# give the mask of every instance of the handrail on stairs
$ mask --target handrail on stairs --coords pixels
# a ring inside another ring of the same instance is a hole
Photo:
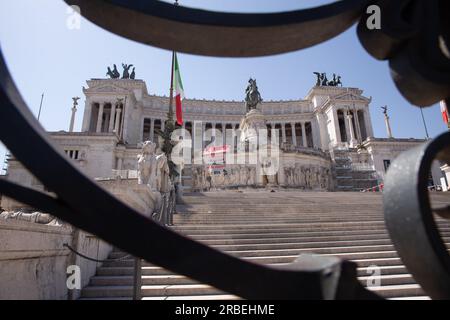
[[[138,257],[134,257],[134,264],[133,285],[133,300],[141,300],[142,298],[142,290],[141,292],[142,284],[142,259]]]

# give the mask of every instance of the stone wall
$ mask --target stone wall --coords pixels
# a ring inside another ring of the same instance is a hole
[[[91,277],[95,274],[98,263],[92,262],[74,255],[63,245],[67,243],[85,255],[101,260],[107,258],[112,249],[110,245],[96,237],[85,232],[74,232],[73,228],[67,225],[60,226],[46,225],[25,221],[0,219],[0,300],[11,299],[41,300],[48,299],[62,300],[70,298],[75,299],[79,297],[79,290],[69,291],[66,284],[67,278],[66,270],[69,265],[79,265],[81,273],[81,287],[87,286]]]
[[[113,195],[118,199],[125,203],[150,219],[152,213],[158,210],[161,204],[161,195],[157,192],[152,192],[148,186],[138,184],[138,178],[133,178],[123,179],[119,177],[115,179],[97,179],[97,181],[102,187]]]

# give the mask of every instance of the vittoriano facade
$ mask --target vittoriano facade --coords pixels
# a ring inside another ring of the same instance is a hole
[[[165,123],[169,98],[149,95],[143,81],[137,79],[132,65],[123,65],[125,71],[121,80],[116,67],[108,70],[109,79],[92,79],[85,90],[86,102],[81,132],[73,132],[77,101],[76,97],[68,132],[45,132],[20,96],[0,51],[0,139],[15,157],[10,159],[7,176],[0,179],[1,205],[8,209],[21,204],[40,211],[32,215],[14,211],[3,213],[7,219],[1,223],[10,261],[32,261],[29,249],[42,242],[41,234],[50,230],[28,225],[26,236],[18,231],[18,222],[8,220],[22,218],[45,224],[52,216],[40,214],[46,212],[74,226],[72,237],[79,251],[90,243],[84,256],[71,250],[70,264],[90,257],[95,250],[99,259],[106,258],[114,245],[125,252],[117,260],[133,256],[133,299],[142,298],[142,260],[245,299],[381,299],[384,294],[366,289],[358,279],[358,270],[354,255],[337,256],[297,253],[282,265],[262,264],[225,253],[196,239],[178,234],[171,226],[173,221],[154,218],[153,213],[164,216],[175,211],[174,192],[186,191],[185,199],[196,200],[202,198],[195,191],[234,188],[277,190],[359,190],[383,183],[382,206],[372,212],[375,221],[369,220],[368,194],[353,193],[363,204],[363,216],[349,222],[354,231],[354,222],[376,228],[389,236],[385,259],[401,261],[418,284],[407,287],[434,299],[450,299],[450,263],[447,246],[449,210],[446,194],[430,194],[428,185],[438,184],[439,164],[449,177],[450,133],[444,133],[430,140],[395,139],[395,128],[390,128],[388,112],[384,109],[388,139],[373,138],[369,111],[370,99],[363,96],[361,90],[343,87],[339,75],[331,80],[318,71],[316,86],[300,101],[264,101],[264,93],[239,102],[185,100],[185,127],[169,140],[166,133],[173,127],[170,119]],[[65,0],[78,15],[115,34],[143,44],[184,53],[221,57],[258,57],[301,50],[332,39],[355,24],[359,41],[372,58],[388,61],[395,87],[412,106],[425,107],[441,102],[448,106],[450,101],[448,1],[389,1],[343,0],[310,9],[268,13],[230,13],[186,8],[155,0]],[[48,252],[63,253],[67,245],[67,231],[62,230],[50,244]],[[280,206],[286,207],[287,198],[301,210],[313,193],[296,192],[297,198],[286,197]],[[7,294],[13,291],[20,276],[1,278]],[[335,196],[344,199],[342,215],[349,214],[343,193],[314,192],[316,195]],[[177,181],[166,178],[177,156],[179,173]],[[21,285],[39,287],[38,279],[24,278]],[[233,194],[224,204],[236,201],[235,192],[210,192],[214,195]],[[66,283],[65,277],[57,279],[52,271],[53,288]],[[64,287],[56,298],[78,295]],[[102,249],[92,241],[95,236],[109,244]],[[268,193],[251,191],[269,204]],[[36,268],[27,269],[34,276],[45,274]],[[439,196],[443,200],[438,207],[430,200]],[[25,242],[19,247],[11,240],[13,236]],[[318,229],[323,226],[323,216],[316,216]],[[171,146],[177,154],[162,154],[161,149],[170,150]],[[42,250],[37,246],[39,265],[43,259]],[[45,281],[44,295],[53,292]],[[165,137],[163,149],[156,133]],[[11,275],[20,269],[10,264]],[[340,218],[333,209],[329,218]],[[217,133],[231,128],[231,135]],[[261,211],[249,219],[259,220]],[[307,215],[299,214],[298,219],[308,219]],[[238,217],[248,219],[248,211]],[[33,291],[22,289],[21,294]]]
[[[272,188],[323,191],[359,191],[381,185],[388,167],[399,153],[425,141],[421,139],[374,138],[371,117],[371,97],[366,97],[359,88],[319,85],[311,88],[303,100],[264,101],[257,103],[255,108],[248,110],[245,101],[228,101],[189,99],[183,101],[183,124],[172,133],[173,147],[172,158],[181,174],[178,182],[183,192],[243,188]],[[72,108],[72,115],[68,131],[50,132],[51,137],[87,175],[100,181],[110,181],[119,178],[132,180],[137,178],[137,157],[144,141],[153,141],[156,145],[157,153],[161,153],[162,139],[158,132],[164,131],[169,109],[169,97],[150,94],[144,80],[126,79],[90,79],[83,90],[85,95],[83,121],[80,132],[72,132],[76,106]],[[39,187],[40,183],[24,170],[19,163],[11,159],[9,165],[8,178],[26,185]],[[430,185],[439,183],[441,173],[436,163],[430,179]]]

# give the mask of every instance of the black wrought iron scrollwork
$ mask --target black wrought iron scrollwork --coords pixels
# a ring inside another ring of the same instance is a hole
[[[236,57],[261,56],[288,52],[305,48],[321,43],[340,34],[358,21],[358,36],[365,49],[375,58],[389,61],[393,79],[399,90],[412,104],[419,106],[428,106],[450,97],[450,3],[446,0],[343,0],[316,8],[278,13],[241,14],[216,12],[175,6],[155,0],[65,0],[68,4],[81,6],[83,16],[101,27],[130,39],[161,48],[202,55]],[[367,22],[371,13],[367,13],[367,8],[371,5],[375,5],[380,9],[381,29],[368,29]]]
[[[0,193],[37,208],[48,212],[77,227],[94,234],[113,245],[133,255],[144,259],[177,273],[181,274],[244,298],[261,299],[380,299],[377,295],[367,290],[356,280],[356,264],[336,259],[332,261],[325,257],[316,257],[313,267],[304,257],[290,265],[276,268],[256,264],[236,258],[185,237],[143,216],[117,199],[79,171],[51,142],[47,134],[31,113],[17,90],[7,69],[2,53],[0,51],[0,118],[2,122],[0,129],[0,139],[22,164],[42,182],[49,190],[54,190],[55,198],[4,180],[0,178]],[[201,266],[208,266],[203,268],[197,264],[201,261]],[[35,157],[38,149],[39,156]]]
[[[446,0],[379,0],[372,3],[379,6],[382,17],[381,29],[369,30],[366,25],[368,15],[364,14],[358,26],[358,36],[365,49],[374,57],[381,60],[388,60],[394,82],[403,96],[413,104],[419,106],[428,106],[450,97],[450,2]]]
[[[450,164],[450,131],[425,144],[404,152],[391,164],[385,180],[383,200],[386,224],[393,243],[401,258],[415,279],[432,298],[439,299],[450,299],[450,257],[446,247],[440,236],[432,211],[427,187],[428,177],[433,160],[437,159]]]
[[[343,32],[360,19],[359,36],[365,48],[378,59],[389,59],[395,82],[404,96],[416,105],[428,105],[450,96],[449,92],[448,37],[448,1],[429,0],[393,1],[345,0],[311,9],[269,14],[241,14],[212,12],[175,6],[155,0],[64,0],[71,5],[79,5],[83,16],[107,30],[130,39],[161,48],[202,55],[242,57],[270,55],[302,49],[325,41]],[[288,266],[270,267],[256,264],[233,257],[180,235],[143,216],[115,198],[83,174],[59,152],[25,104],[13,82],[0,50],[0,138],[17,159],[49,189],[55,191],[55,198],[0,179],[0,193],[48,212],[78,227],[94,234],[129,253],[178,273],[244,298],[259,299],[380,299],[375,293],[367,290],[357,281],[355,263],[333,258],[304,255]],[[442,244],[437,240],[427,198],[422,179],[431,158],[438,154],[448,156],[449,134],[445,134],[424,146],[401,155],[388,176],[385,188],[385,208],[388,227],[397,249],[408,268],[431,297],[449,297],[448,255],[444,255]],[[382,9],[386,23],[379,32],[364,30],[365,8],[370,4],[378,4]],[[412,232],[416,220],[421,231],[416,234],[414,250],[408,249],[412,241],[403,235],[405,231]],[[431,259],[435,275],[429,273],[414,259]],[[439,276],[446,280],[446,285],[439,285],[435,279]],[[403,182],[401,190],[394,190],[398,180]],[[402,166],[409,174],[398,174]],[[413,250],[423,253],[419,258]],[[402,191],[408,201],[401,197]],[[420,168],[417,176],[415,168]]]
[[[216,12],[177,6],[155,0],[137,0],[133,1],[119,0],[64,0],[70,5],[78,5],[81,9],[81,14],[90,21],[114,33],[139,42],[162,48],[199,55],[237,57],[261,56],[282,53],[302,49],[326,41],[338,35],[355,23],[360,16],[368,0],[343,0],[316,8],[278,13],[266,13],[248,14]]]

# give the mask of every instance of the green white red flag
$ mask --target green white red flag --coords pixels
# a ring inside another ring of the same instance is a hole
[[[445,101],[446,100],[442,100],[441,102],[440,100],[440,109],[443,120],[448,126],[449,124],[449,117],[447,105]]]
[[[176,53],[174,51],[174,60],[173,81],[173,87],[175,91],[176,113],[177,123],[180,125],[184,124],[183,123],[182,101],[184,98],[184,91],[182,82],[180,72],[179,66]]]

